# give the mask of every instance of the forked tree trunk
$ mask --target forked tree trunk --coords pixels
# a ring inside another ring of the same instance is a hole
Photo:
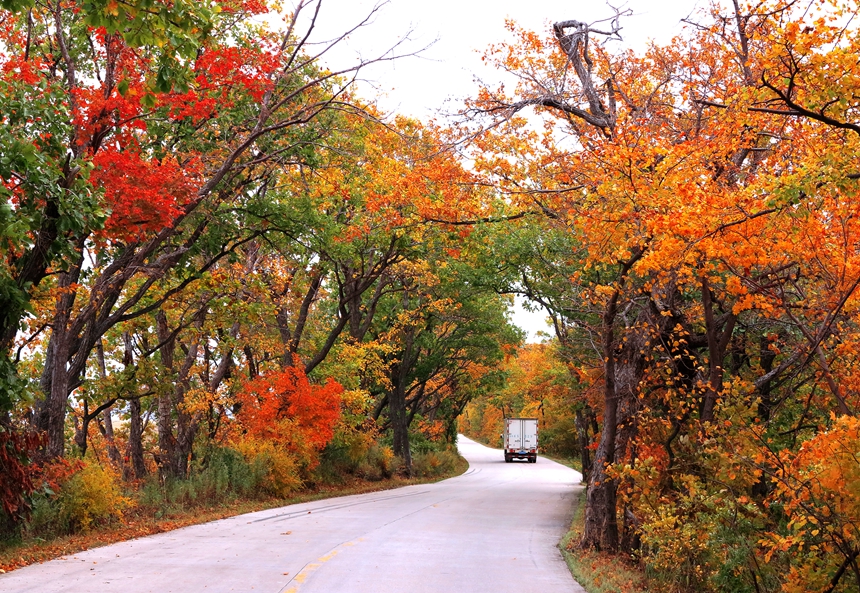
[[[616,551],[618,547],[617,500],[617,482],[608,476],[607,468],[616,461],[618,422],[619,392],[630,392],[630,381],[636,380],[632,390],[639,383],[634,370],[626,368],[628,359],[631,363],[634,359],[629,355],[622,358],[615,334],[616,318],[618,314],[618,302],[630,269],[642,256],[644,249],[636,249],[629,260],[622,263],[615,289],[604,309],[602,317],[602,354],[604,358],[604,398],[603,427],[589,478],[586,498],[585,525],[581,546],[599,550]],[[619,376],[617,363],[620,357],[625,364]],[[617,382],[619,378],[621,385],[619,390]]]
[[[49,458],[63,457],[65,450],[65,424],[70,382],[70,377],[67,365],[70,353],[69,324],[75,299],[75,290],[67,290],[78,281],[80,274],[80,261],[69,270],[59,275],[58,287],[65,290],[60,291],[56,301],[55,312],[52,322],[52,331],[46,354],[46,360],[41,379],[44,400],[37,402],[34,417],[35,428],[48,436],[44,454]]]

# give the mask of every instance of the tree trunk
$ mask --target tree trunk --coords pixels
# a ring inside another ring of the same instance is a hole
[[[109,407],[102,411],[101,418],[101,422],[97,425],[106,442],[108,456],[113,466],[123,472],[123,461],[115,442],[114,430],[112,420],[112,408]],[[100,377],[104,380],[107,376],[104,349],[102,340],[100,339],[97,344],[96,352]]]
[[[130,463],[135,479],[142,479],[146,476],[147,472],[144,460],[144,455],[142,443],[142,433],[141,406],[140,399],[136,398],[129,401],[130,421],[129,426],[128,455]]]
[[[617,486],[615,480],[610,479],[606,470],[615,460],[618,403],[616,391],[616,345],[614,329],[619,293],[616,289],[605,309],[602,322],[602,350],[604,358],[604,399],[603,428],[596,452],[593,466],[589,478],[586,499],[585,524],[582,546],[599,550],[616,551],[618,546],[618,534],[616,510]]]
[[[107,445],[107,450],[108,456],[113,466],[122,472],[123,464],[122,458],[116,445],[113,425],[112,420],[112,411],[110,408],[102,411],[102,421],[99,425],[99,429],[106,441]]]
[[[408,425],[406,405],[405,388],[400,376],[403,363],[395,365],[394,384],[388,398],[389,416],[393,433],[393,448],[395,455],[399,456],[403,461],[407,476],[412,476],[412,464],[410,447],[408,435]]]
[[[159,453],[157,457],[160,472],[163,477],[178,475],[178,470],[174,466],[176,440],[173,433],[172,420],[172,399],[168,388],[159,390],[157,405],[157,421]],[[156,316],[157,324],[158,339],[162,344],[160,351],[161,362],[167,376],[172,376],[174,372],[175,339],[171,335],[164,312],[160,310]]]
[[[709,355],[709,371],[707,385],[701,406],[700,417],[703,422],[713,422],[716,402],[723,388],[723,361],[725,351],[732,334],[736,319],[735,315],[729,315],[724,328],[718,327],[713,311],[712,297],[707,275],[703,274],[701,281],[702,299],[706,325],[706,333]]]
[[[575,417],[575,425],[577,432],[580,453],[583,481],[587,482],[591,471],[592,466],[589,449],[590,444],[588,434],[588,421],[583,410],[577,410]]]
[[[74,442],[78,449],[78,453],[82,457],[86,456],[88,441],[88,436],[89,424],[92,418],[92,417],[89,413],[88,403],[85,399],[84,404],[83,415],[79,422],[76,416],[75,419],[75,429]]]
[[[70,381],[70,377],[67,365],[70,353],[69,323],[75,298],[75,291],[69,288],[78,281],[80,273],[80,260],[69,271],[60,274],[58,284],[60,290],[56,302],[55,314],[52,323],[52,330],[46,354],[46,362],[41,379],[41,386],[45,399],[37,403],[34,418],[35,428],[47,434],[45,453],[49,459],[63,457],[65,448],[65,423]]]
[[[635,442],[638,433],[639,393],[639,385],[644,375],[647,330],[639,325],[626,333],[627,340],[622,349],[616,369],[616,394],[618,401],[618,406],[615,460],[628,460],[632,465],[636,460]],[[638,529],[639,523],[629,506],[625,506],[621,537],[619,545],[624,552],[631,553],[638,547]]]
[[[412,477],[412,463],[408,432],[409,423],[407,414],[406,391],[409,371],[414,361],[413,347],[414,335],[414,330],[410,328],[406,332],[404,339],[405,344],[400,361],[392,365],[392,387],[388,398],[389,416],[393,433],[393,445],[394,453],[403,459],[407,476]]]
[[[127,447],[127,453],[135,480],[144,478],[147,472],[145,467],[142,440],[141,402],[139,398],[134,398],[129,401],[130,422],[129,420],[129,435]],[[123,363],[127,372],[134,364],[133,346],[130,334],[127,332],[123,332],[124,348],[124,352]]]
[[[621,378],[617,377],[616,363],[620,354],[615,335],[615,325],[618,312],[618,302],[630,269],[643,255],[645,249],[637,249],[629,260],[622,263],[616,287],[604,309],[601,326],[602,338],[601,343],[604,360],[604,402],[603,427],[589,478],[586,498],[585,527],[581,545],[584,547],[615,552],[618,548],[617,499],[617,482],[608,476],[607,469],[616,459],[616,439],[618,427],[618,393],[616,382],[619,378],[626,393],[629,389],[628,384],[637,374],[622,368]]]

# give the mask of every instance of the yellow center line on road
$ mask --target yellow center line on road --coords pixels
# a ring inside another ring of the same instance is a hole
[[[365,539],[363,537],[340,544],[325,555],[319,558],[315,561],[307,564],[287,584],[293,583],[293,586],[283,591],[283,593],[298,593],[300,585],[306,581],[309,577],[325,563],[334,558],[343,548],[351,547]]]

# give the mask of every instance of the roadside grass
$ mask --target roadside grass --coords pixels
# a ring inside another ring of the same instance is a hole
[[[581,464],[581,460],[577,458],[572,458],[560,456],[550,455],[543,453],[539,453],[539,457],[543,457],[555,462],[573,469],[581,474],[582,472]]]
[[[463,457],[458,455],[454,467],[445,473],[426,477],[407,478],[395,475],[391,478],[375,481],[353,478],[341,484],[321,486],[286,498],[254,499],[238,499],[214,505],[170,505],[161,508],[141,505],[126,511],[121,521],[83,533],[47,539],[36,537],[13,541],[0,541],[0,574],[32,564],[39,563],[84,550],[252,512],[335,497],[388,490],[410,485],[433,483],[463,474],[470,466]]]
[[[585,489],[583,489],[578,496],[570,529],[559,544],[563,556],[574,579],[589,593],[648,593],[645,576],[626,563],[618,556],[580,549],[577,544],[581,539],[584,529]]]

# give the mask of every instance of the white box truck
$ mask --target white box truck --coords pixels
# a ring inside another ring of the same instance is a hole
[[[538,447],[538,420],[534,418],[505,418],[505,430],[503,434],[504,442],[504,454],[506,462],[510,462],[514,459],[527,459],[531,464],[536,462]]]

